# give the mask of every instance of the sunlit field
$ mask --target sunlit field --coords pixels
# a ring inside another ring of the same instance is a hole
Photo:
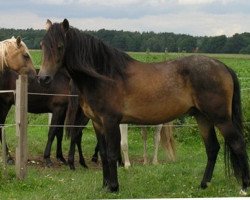
[[[129,155],[133,166],[127,170],[122,167],[118,169],[120,186],[120,192],[112,194],[102,188],[102,172],[100,163],[96,164],[91,162],[91,157],[94,152],[94,148],[96,144],[96,138],[91,123],[84,130],[82,143],[84,156],[90,169],[83,169],[78,163],[78,157],[76,153],[76,171],[71,171],[68,166],[64,166],[56,160],[55,153],[56,141],[54,142],[51,155],[54,165],[50,168],[44,167],[43,157],[43,153],[47,139],[48,127],[48,114],[29,114],[28,119],[28,155],[29,159],[28,170],[28,177],[23,181],[18,181],[15,177],[15,170],[14,166],[8,166],[6,172],[6,176],[3,172],[2,161],[0,164],[1,169],[0,190],[0,199],[16,199],[20,200],[39,199],[92,199],[115,198],[129,199],[130,198],[163,198],[196,197],[232,197],[239,196],[241,185],[236,181],[234,177],[225,177],[224,161],[223,139],[218,132],[218,136],[221,146],[211,185],[205,190],[200,189],[199,185],[202,178],[206,162],[206,155],[204,146],[197,127],[192,117],[185,117],[183,121],[178,119],[174,121],[175,125],[183,124],[174,128],[174,135],[176,142],[177,154],[177,158],[176,162],[169,162],[162,148],[160,148],[159,155],[160,165],[143,165],[143,145],[140,133],[140,128],[130,124],[129,131]],[[235,70],[240,80],[242,93],[242,100],[245,130],[246,136],[249,142],[250,121],[250,55],[207,54],[207,55],[218,59]],[[129,52],[130,55],[136,59],[145,62],[156,62],[179,58],[191,54],[163,53],[137,53]],[[15,126],[6,127],[6,137],[11,150],[11,154],[14,156],[16,143],[15,132]],[[150,132],[148,136],[148,150],[149,158],[152,159],[153,149],[153,128],[150,128]],[[41,52],[37,50],[31,52],[34,63],[37,69],[41,64]],[[66,159],[69,147],[69,140],[63,139],[63,152]],[[14,113],[13,108],[9,114],[6,124],[14,124]],[[250,154],[249,143],[248,141],[248,154]]]

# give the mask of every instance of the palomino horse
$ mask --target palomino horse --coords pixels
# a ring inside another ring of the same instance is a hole
[[[173,134],[173,124],[171,123],[167,123],[163,124],[157,125],[155,126],[154,141],[154,153],[152,163],[154,164],[158,164],[158,150],[160,141],[165,150],[166,155],[167,155],[169,160],[171,161],[175,161],[175,144]],[[131,165],[129,158],[128,151],[128,124],[120,124],[121,142],[121,149],[123,154],[124,160],[124,167],[128,169]],[[144,161],[144,165],[148,163],[147,148],[147,135],[148,131],[147,127],[143,126],[141,129],[141,133],[143,141],[144,149],[143,157]],[[92,162],[97,162],[99,149],[97,144],[95,149],[95,153],[92,157]],[[118,161],[120,165],[123,165],[123,163],[119,157]]]
[[[62,152],[62,148],[63,128],[68,102],[69,97],[62,94],[67,95],[69,94],[69,84],[70,78],[66,70],[60,70],[55,76],[54,80],[48,88],[41,87],[36,79],[29,78],[28,83],[28,112],[37,114],[44,113],[52,113],[51,127],[49,129],[47,144],[44,153],[44,158],[46,166],[51,166],[52,162],[50,158],[51,147],[55,136],[57,139],[56,158],[62,162],[66,164],[66,161],[63,156]],[[13,93],[1,93],[0,96],[0,124],[4,124],[8,113],[11,107],[15,102]],[[6,68],[0,75],[0,79],[2,83],[0,87],[1,90],[15,90],[16,86],[16,81],[18,74],[12,70]],[[7,158],[9,163],[14,162],[6,147],[8,153]],[[60,96],[56,95],[45,95],[48,94],[61,94]],[[1,141],[3,139],[0,137]]]
[[[84,112],[92,121],[99,143],[103,169],[103,186],[112,192],[119,190],[116,163],[120,147],[120,137],[119,124],[123,123],[146,124],[159,124],[170,121],[186,113],[192,115],[196,118],[206,148],[207,158],[207,164],[201,184],[201,188],[206,188],[211,179],[220,146],[215,133],[215,126],[219,129],[224,138],[230,159],[225,159],[231,162],[236,178],[242,180],[242,193],[245,193],[250,181],[248,160],[242,127],[242,118],[239,82],[234,71],[219,61],[205,56],[190,56],[166,62],[156,63],[143,63],[135,60],[125,53],[109,46],[100,40],[77,29],[69,26],[69,22],[66,18],[62,23],[52,23],[47,20],[47,31],[42,42],[43,59],[42,66],[39,72],[39,80],[42,85],[46,86],[52,81],[55,74],[61,67],[66,67],[72,79],[80,91],[80,104]]]
[[[33,78],[35,78],[36,74],[36,72],[28,49],[24,42],[23,41],[22,42],[20,37],[17,37],[17,39],[13,37],[10,39],[8,39],[0,42],[0,69],[1,73],[4,69],[8,68],[13,70],[20,74],[26,74]]]
[[[164,124],[157,125],[155,126],[154,139],[154,153],[152,163],[154,164],[158,164],[158,152],[159,144],[161,141],[161,143],[165,150],[165,152],[171,162],[175,160],[175,146],[173,134],[173,124],[171,123],[166,123]],[[131,165],[128,154],[128,125],[126,124],[121,124],[120,126],[121,140],[121,149],[123,153],[124,159],[124,164],[125,168],[127,168],[131,166]],[[144,149],[143,157],[144,161],[144,165],[148,163],[147,148],[147,138],[148,128],[144,126],[144,127],[141,128],[141,132],[143,141]]]

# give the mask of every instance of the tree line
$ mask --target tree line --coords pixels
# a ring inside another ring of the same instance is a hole
[[[113,46],[124,51],[145,52],[145,51],[160,52],[191,52],[214,53],[233,53],[237,54],[239,53],[246,54],[250,53],[250,33],[245,32],[241,34],[236,33],[232,37],[228,37],[224,35],[211,37],[205,36],[201,37],[188,35],[184,34],[179,34],[164,32],[165,33],[143,32],[139,32],[121,31],[101,29],[97,31],[84,31],[101,39],[112,46]],[[23,40],[27,45],[31,49],[40,49],[40,42],[45,34],[45,30],[23,29],[10,29],[0,28],[0,40],[8,39],[13,36],[21,36]]]

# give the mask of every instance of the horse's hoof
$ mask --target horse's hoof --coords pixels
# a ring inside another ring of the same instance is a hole
[[[73,164],[69,164],[70,171],[71,170],[75,171],[73,170],[75,170],[75,166]]]
[[[45,163],[46,167],[52,167],[53,165],[52,161],[48,158],[46,160],[45,158]]]
[[[98,157],[92,157],[91,161],[97,163],[98,159]]]
[[[205,189],[211,185],[211,183],[209,182],[201,182],[200,187],[203,189]]]
[[[247,191],[245,189],[241,189],[239,193],[241,196],[247,196]]]
[[[126,168],[124,169],[129,169],[131,166],[130,162],[125,162],[124,167]]]
[[[109,185],[108,188],[109,192],[113,193],[114,192],[119,192],[119,186],[118,185],[112,186]]]
[[[8,158],[7,160],[7,164],[10,165],[14,165],[15,163],[13,159],[12,158]]]
[[[206,189],[208,186],[209,185],[205,182],[201,182],[200,186],[202,189]]]
[[[57,160],[61,163],[65,165],[68,165],[67,161],[62,157],[58,157]]]
[[[85,162],[79,161],[80,165],[85,168],[88,169],[88,167]]]

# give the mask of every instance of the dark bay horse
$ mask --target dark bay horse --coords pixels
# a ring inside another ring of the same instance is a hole
[[[50,158],[51,147],[55,136],[57,139],[56,158],[65,164],[67,163],[63,156],[62,151],[63,126],[64,124],[69,96],[38,95],[38,93],[59,94],[69,94],[69,84],[70,78],[67,72],[62,69],[55,76],[54,80],[48,88],[41,87],[37,80],[38,79],[29,79],[28,86],[28,92],[36,94],[28,94],[28,112],[37,114],[44,113],[52,113],[51,125],[58,125],[61,127],[57,127],[51,126],[49,129],[47,144],[44,153],[44,157],[46,165],[49,166],[53,164]],[[0,74],[0,90],[15,90],[16,86],[16,81],[18,74],[12,70],[6,69]],[[13,93],[0,93],[0,124],[4,124],[8,113],[11,107],[14,103],[14,97]],[[13,163],[13,161],[9,153],[8,156],[8,161]]]
[[[174,119],[186,113],[192,115],[196,118],[206,148],[207,158],[207,164],[201,184],[204,189],[211,180],[220,146],[215,133],[215,126],[219,129],[225,140],[226,150],[226,155],[230,155],[230,161],[236,177],[242,184],[242,190],[244,194],[249,184],[249,167],[248,160],[242,127],[242,119],[240,89],[238,80],[234,71],[219,61],[205,56],[191,56],[166,62],[146,64],[135,60],[125,53],[109,46],[100,40],[69,26],[69,22],[66,18],[62,23],[53,23],[47,20],[47,31],[42,42],[43,59],[42,66],[39,72],[39,82],[46,87],[53,79],[55,74],[60,68],[65,67],[80,91],[80,104],[86,116],[91,119],[98,138],[103,169],[103,186],[108,188],[112,192],[119,190],[116,163],[120,147],[120,136],[119,123],[148,124],[160,124]]]

